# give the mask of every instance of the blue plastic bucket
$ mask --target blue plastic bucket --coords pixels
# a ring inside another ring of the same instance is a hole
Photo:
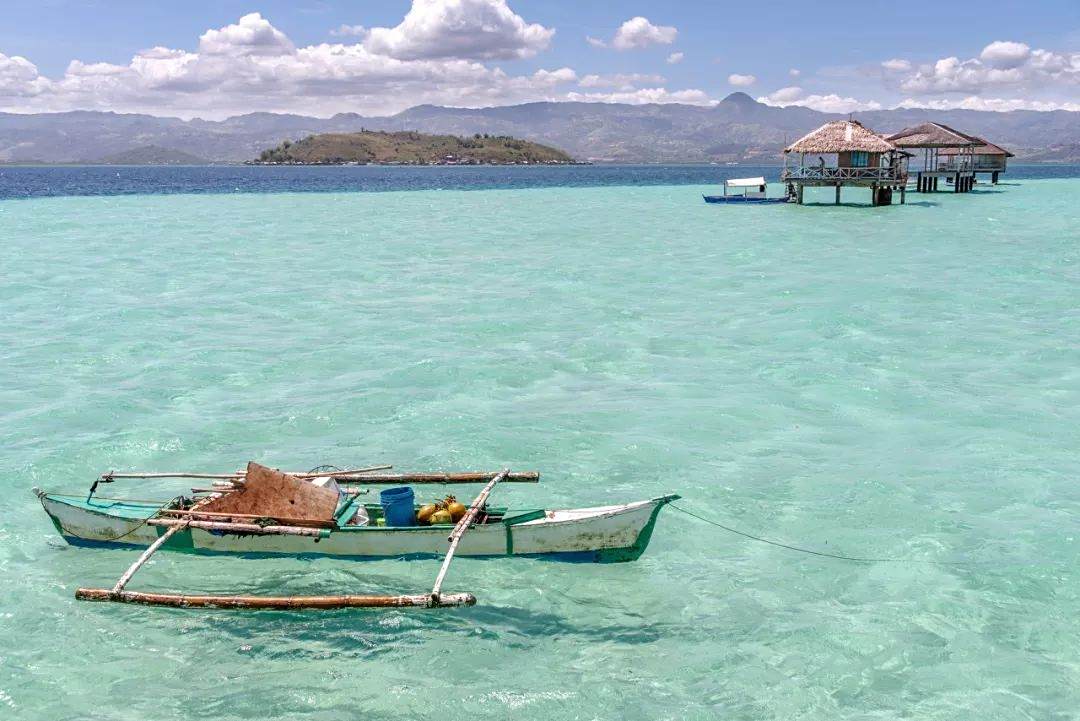
[[[411,487],[397,487],[384,490],[380,492],[380,504],[383,510],[386,526],[415,526],[414,494]]]

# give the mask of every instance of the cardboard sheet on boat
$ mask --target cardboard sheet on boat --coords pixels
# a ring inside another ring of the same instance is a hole
[[[248,514],[278,519],[288,519],[289,523],[296,525],[300,521],[315,525],[333,526],[335,513],[338,503],[338,494],[331,490],[320,487],[250,461],[242,489],[220,496],[198,510],[216,513]]]

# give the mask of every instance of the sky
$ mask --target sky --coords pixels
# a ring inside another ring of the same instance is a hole
[[[1080,0],[955,0],[921,3],[840,0],[743,2],[676,0],[241,0],[147,2],[143,0],[0,0],[0,112],[39,112],[83,109],[216,119],[254,111],[287,112],[327,117],[341,111],[385,116],[422,103],[479,107],[545,100],[709,105],[738,90],[773,105],[802,105],[832,112],[911,106],[995,110],[1027,109],[1080,111]]]

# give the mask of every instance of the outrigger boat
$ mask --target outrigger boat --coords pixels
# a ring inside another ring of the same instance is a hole
[[[539,482],[538,472],[517,472],[396,474],[382,466],[348,471],[330,470],[288,474],[251,463],[246,471],[233,474],[151,473],[108,473],[96,480],[87,495],[72,496],[33,489],[60,535],[71,545],[147,549],[111,588],[78,588],[76,599],[184,607],[281,608],[403,607],[434,608],[476,604],[472,593],[443,593],[441,587],[454,555],[477,557],[526,556],[568,561],[623,562],[637,560],[648,545],[660,509],[679,496],[669,495],[624,504],[567,510],[521,509],[487,506],[488,495],[499,482]],[[432,592],[415,595],[359,596],[354,595],[273,597],[133,592],[124,588],[137,570],[159,549],[202,554],[236,554],[248,556],[327,556],[358,560],[393,557],[444,557]],[[382,505],[361,502],[362,493],[351,486],[487,483],[458,523],[417,526],[386,526]],[[106,498],[95,495],[99,484],[124,479],[176,478],[212,479],[214,486],[163,502]]]
[[[789,199],[782,197],[775,197],[771,198],[767,196],[767,184],[763,176],[748,178],[735,178],[725,180],[723,184],[723,195],[702,195],[706,203],[786,203]],[[740,189],[743,192],[728,192]]]

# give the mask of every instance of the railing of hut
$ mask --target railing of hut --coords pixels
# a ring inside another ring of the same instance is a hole
[[[826,181],[874,181],[902,183],[907,181],[907,169],[888,167],[834,167],[804,166],[784,169],[781,175],[781,181],[795,180]]]
[[[984,170],[988,171],[1005,169],[1005,163],[1003,158],[992,156],[977,156],[974,165],[965,159],[959,161],[955,158],[943,159],[939,161],[937,170],[948,171]]]

